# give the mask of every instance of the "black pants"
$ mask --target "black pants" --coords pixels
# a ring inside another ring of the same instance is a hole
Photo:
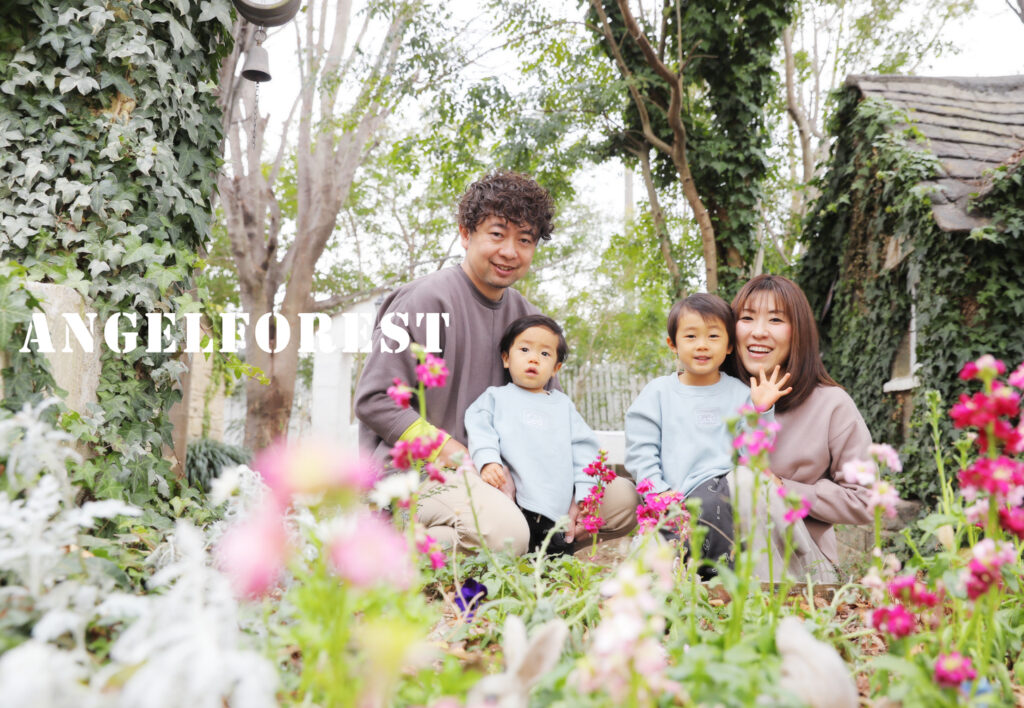
[[[689,493],[688,498],[699,498],[702,503],[700,516],[698,522],[708,529],[701,547],[701,555],[706,560],[718,560],[724,556],[731,568],[733,561],[732,556],[734,541],[733,513],[727,475],[722,475],[700,485]],[[698,571],[701,577],[705,580],[717,574],[712,566],[702,566]]]
[[[523,513],[527,521],[530,532],[529,552],[535,551],[540,548],[544,540],[555,524],[554,521],[538,513],[528,511],[524,509]],[[553,535],[547,547],[547,555],[567,555],[572,554],[572,543],[566,542],[564,532],[560,531]]]

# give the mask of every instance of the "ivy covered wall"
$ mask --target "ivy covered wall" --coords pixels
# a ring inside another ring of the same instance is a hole
[[[231,10],[229,0],[161,0],[142,3],[125,0],[16,0],[6,3],[0,37],[0,331],[6,362],[4,408],[12,409],[48,393],[52,383],[41,356],[19,354],[33,302],[22,286],[26,281],[65,284],[84,296],[102,324],[112,312],[139,313],[140,340],[145,341],[145,313],[199,311],[191,290],[198,248],[208,240],[211,224],[211,201],[220,154],[221,120],[215,101],[216,67],[230,47]],[[144,345],[125,355],[103,350],[97,409],[83,417],[65,411],[62,425],[91,444],[97,456],[77,468],[78,480],[99,496],[123,496],[141,504],[161,489],[166,497],[169,465],[160,459],[161,446],[171,442],[167,411],[181,395],[172,388],[185,367],[177,354],[147,354]]]
[[[928,499],[939,490],[924,392],[933,388],[942,394],[943,427],[947,435],[953,435],[946,414],[964,388],[957,374],[965,362],[989,352],[1013,366],[1024,360],[1024,278],[1024,172],[1019,161],[992,174],[992,187],[974,202],[974,210],[992,218],[992,225],[971,233],[942,231],[933,218],[928,187],[919,184],[937,173],[939,164],[906,114],[876,98],[861,99],[858,89],[848,88],[839,96],[840,106],[829,132],[836,137],[820,197],[808,218],[807,230],[812,244],[801,264],[798,277],[820,321],[825,362],[830,372],[854,397],[876,440],[900,446],[906,465],[900,482],[902,494]],[[890,379],[901,340],[909,328],[913,287],[916,312],[916,356],[921,386],[905,393],[882,393],[882,385]]]

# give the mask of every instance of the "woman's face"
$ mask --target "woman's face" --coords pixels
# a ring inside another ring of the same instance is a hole
[[[777,364],[785,372],[790,351],[792,330],[790,321],[782,306],[771,293],[760,293],[749,298],[737,314],[736,331],[736,348],[744,368],[752,375],[757,375],[762,368],[769,375]]]

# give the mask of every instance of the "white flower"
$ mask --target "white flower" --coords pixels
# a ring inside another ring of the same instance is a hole
[[[411,470],[404,473],[397,473],[386,476],[379,480],[369,495],[370,501],[380,508],[388,508],[394,499],[400,502],[408,501],[419,486],[419,475],[417,471]]]

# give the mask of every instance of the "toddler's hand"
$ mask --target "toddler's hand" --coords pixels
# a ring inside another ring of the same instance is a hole
[[[751,400],[758,412],[764,412],[773,406],[778,399],[792,391],[792,387],[782,388],[791,376],[787,371],[779,380],[780,366],[776,365],[770,378],[766,377],[764,368],[759,369],[760,381],[755,377],[751,377],[750,381],[751,395]]]
[[[497,488],[512,499],[515,500],[515,487],[510,475],[506,473],[503,465],[496,463],[487,463],[481,470],[481,477],[488,484]]]

